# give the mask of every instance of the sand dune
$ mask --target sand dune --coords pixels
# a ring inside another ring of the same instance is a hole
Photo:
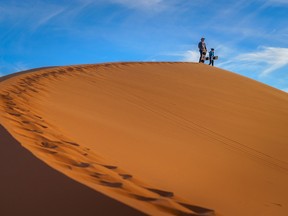
[[[29,165],[18,160],[12,174],[6,176],[6,184],[11,177],[11,186],[16,185],[18,172],[28,179],[33,177],[35,172],[19,172],[25,167],[33,167],[47,178],[38,180],[44,184],[54,181],[40,194],[45,194],[54,189],[55,193],[67,183],[70,193],[63,192],[61,200],[81,197],[83,203],[78,206],[76,200],[69,208],[69,213],[78,214],[81,205],[86,205],[84,215],[107,211],[101,205],[111,206],[104,215],[202,215],[241,216],[245,215],[280,216],[288,215],[288,132],[288,94],[273,88],[233,73],[202,64],[190,63],[116,63],[110,64],[86,65],[46,68],[26,72],[2,79],[0,84],[1,104],[0,122],[26,150],[14,143],[9,155],[9,160],[3,158],[1,173],[6,173],[10,168],[4,165],[18,152],[18,158],[25,157],[29,158]],[[12,197],[10,192],[5,190],[6,207],[13,204],[21,209],[22,202]],[[60,205],[63,212],[68,211],[65,203],[54,199],[53,206]],[[5,141],[1,147],[5,150],[11,141]],[[17,190],[22,192],[27,185],[27,181]],[[47,197],[55,197],[52,191]],[[50,180],[50,171],[54,175]],[[28,186],[30,191],[34,184]],[[5,131],[5,137],[10,136]],[[43,210],[43,205],[37,208]],[[42,167],[36,168],[37,163]]]
[[[0,155],[1,161],[0,166],[1,174],[0,189],[1,193],[0,200],[0,213],[4,216],[24,215],[37,216],[46,216],[56,215],[58,216],[69,215],[77,216],[84,215],[145,215],[140,212],[122,204],[90,189],[85,186],[78,183],[49,167],[41,161],[36,158],[29,152],[21,147],[22,146],[0,125],[1,142],[0,145]]]

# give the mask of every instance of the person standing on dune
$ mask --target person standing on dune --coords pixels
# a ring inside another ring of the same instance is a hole
[[[209,51],[209,65],[211,65],[211,63],[213,67],[214,65],[214,48],[211,48],[211,51]]]
[[[199,63],[204,63],[206,54],[207,52],[207,50],[205,42],[205,38],[203,37],[202,37],[200,42],[198,43],[198,47],[200,54]]]

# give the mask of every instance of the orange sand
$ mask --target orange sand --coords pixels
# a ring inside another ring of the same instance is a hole
[[[0,189],[1,193],[0,198],[0,216],[16,216],[20,215],[27,216],[75,216],[116,215],[127,215],[131,216],[140,215],[142,213],[92,190],[85,186],[78,183],[49,167],[26,150],[22,148],[20,144],[0,125],[0,155],[1,161],[0,166],[1,174]]]
[[[88,191],[94,190],[123,203],[122,209],[127,205],[139,211],[134,215],[144,213],[150,215],[214,215],[225,216],[284,216],[288,215],[288,94],[252,80],[232,73],[202,64],[190,63],[116,63],[112,64],[85,65],[49,68],[23,73],[4,80],[0,83],[1,107],[0,123],[27,149],[48,165],[71,178],[89,187]],[[38,171],[46,173],[45,168]]]

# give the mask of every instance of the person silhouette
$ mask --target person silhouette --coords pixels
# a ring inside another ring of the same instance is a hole
[[[210,52],[209,50],[209,65],[211,65],[211,63],[213,67],[214,65],[214,48],[211,48]]]
[[[205,42],[205,38],[203,37],[202,37],[200,42],[198,43],[198,47],[200,54],[199,63],[204,63],[206,54],[207,52],[207,50]]]

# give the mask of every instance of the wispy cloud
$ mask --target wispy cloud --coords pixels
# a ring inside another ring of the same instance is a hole
[[[275,71],[276,70],[288,65],[288,57],[287,59],[288,53],[288,48],[270,47],[261,47],[259,51],[248,53],[242,54],[236,57],[239,61],[244,62],[242,63],[246,62],[253,65],[260,65],[260,66],[264,65],[266,68],[260,74],[260,76],[265,76]]]
[[[162,56],[166,56],[177,57],[175,58],[179,60],[177,61],[192,62],[198,62],[199,60],[199,52],[198,52],[194,50],[186,50],[188,51],[176,52],[167,53],[160,55]]]
[[[164,0],[128,0],[107,0],[110,1],[112,3],[120,4],[126,7],[134,9],[145,10],[160,11],[164,9],[165,7],[165,5]]]
[[[0,76],[4,76],[4,75],[16,72],[23,71],[30,69],[31,67],[27,66],[29,65],[25,63],[20,61],[11,63],[7,62],[1,60],[0,63],[1,64],[0,69]]]
[[[264,77],[288,65],[288,48],[274,47],[269,47],[261,46],[257,51],[244,53],[239,54],[234,57],[220,63],[219,66],[229,70],[242,72],[240,71],[248,70],[253,71],[258,74],[259,77]]]
[[[14,27],[15,29],[16,27],[20,28],[25,26],[27,30],[27,26],[34,28],[36,28],[46,23],[54,17],[56,16],[63,11],[63,9],[57,6],[50,4],[40,3],[32,6],[28,4],[26,5],[17,4],[9,5],[4,5],[0,6],[0,11],[3,16],[3,21],[8,22],[12,22],[15,24]]]
[[[17,24],[13,27],[21,28],[22,26],[26,26],[25,30],[32,30],[34,31],[46,24],[52,23],[56,24],[60,26],[64,24],[73,22],[76,17],[84,10],[95,4],[92,0],[72,0],[70,4],[65,4],[61,1],[57,3],[53,2],[40,1],[34,4],[6,4],[0,5],[0,19],[6,22],[12,22]]]
[[[37,22],[35,22],[34,29],[36,29],[44,25],[50,21],[55,17],[62,13],[65,9],[64,8],[60,8],[60,9],[48,11],[47,12],[46,14],[41,16]]]
[[[183,59],[183,61],[192,62],[198,62],[199,60],[199,52],[193,50],[189,50],[187,51],[179,54],[179,57],[180,55]]]
[[[13,64],[13,66],[14,70],[18,72],[19,71],[24,71],[29,69],[28,65],[23,62],[17,62]]]
[[[142,6],[149,7],[158,5],[164,0],[137,0],[139,1],[131,0],[112,0],[110,1],[118,3],[129,6],[133,6],[142,7]]]

